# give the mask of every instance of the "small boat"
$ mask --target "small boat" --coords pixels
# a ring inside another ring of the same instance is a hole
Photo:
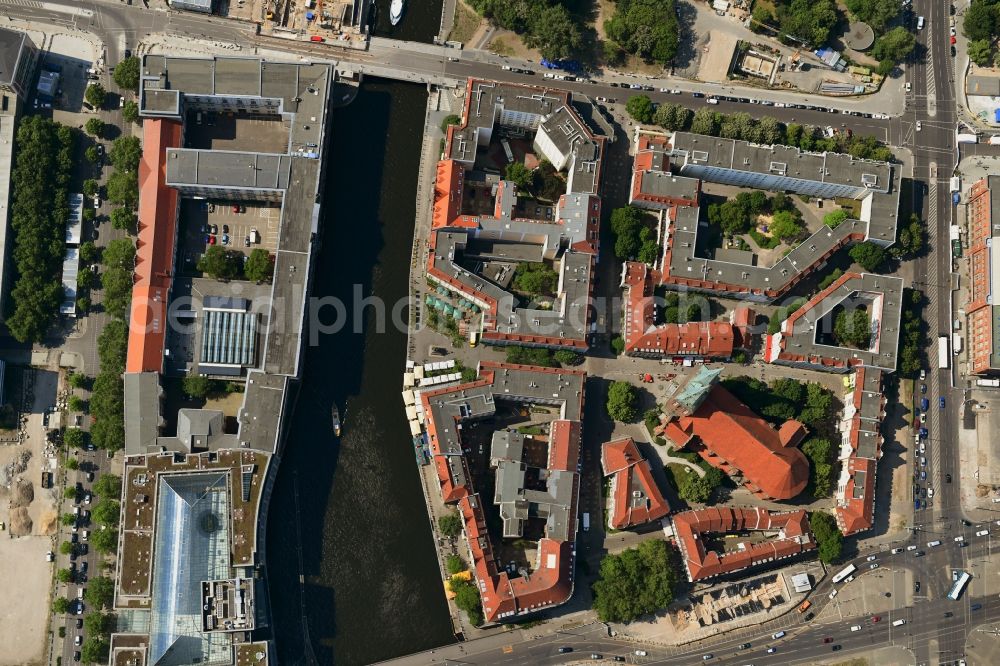
[[[397,25],[401,20],[404,9],[404,0],[392,0],[390,7],[390,21],[393,26]]]
[[[341,433],[341,424],[339,410],[335,403],[332,408],[332,425],[334,432],[337,437],[340,437]]]

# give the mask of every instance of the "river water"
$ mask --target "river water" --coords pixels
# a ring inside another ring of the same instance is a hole
[[[389,304],[406,297],[414,222],[417,173],[427,92],[421,85],[367,81],[355,102],[333,113],[324,206],[323,241],[312,295],[335,296],[348,305],[348,325],[339,333],[323,336],[307,350],[303,379],[269,513],[267,544],[273,625],[281,665],[309,663],[304,648],[303,613],[311,647],[319,664],[364,664],[453,641],[412,445],[400,395],[407,335],[389,324],[381,333],[371,308],[361,318],[351,311],[356,284],[365,296],[376,295]],[[345,431],[339,444],[332,436],[330,410],[334,399],[340,408]],[[305,583],[304,601],[299,594],[296,503]],[[335,317],[329,313],[320,318],[328,323]]]

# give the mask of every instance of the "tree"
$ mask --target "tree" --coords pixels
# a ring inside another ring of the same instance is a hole
[[[898,26],[887,32],[877,39],[872,50],[872,56],[881,61],[888,61],[892,63],[899,63],[906,59],[914,49],[916,42],[913,33],[902,26]]]
[[[889,22],[899,14],[902,5],[896,0],[845,0],[845,4],[849,10],[858,20],[869,24],[877,34],[884,31]]]
[[[139,109],[138,104],[134,101],[129,100],[125,102],[122,108],[122,114],[123,120],[127,123],[138,123],[139,119]]]
[[[120,517],[120,503],[115,499],[104,497],[99,500],[94,506],[92,513],[92,517],[95,522],[102,525],[113,527],[117,527]]]
[[[691,123],[690,131],[693,133],[716,136],[719,131],[720,118],[718,114],[709,107],[700,107],[694,114]]]
[[[968,42],[967,50],[969,58],[976,64],[980,66],[989,66],[993,60],[993,49],[990,39],[982,39],[980,40],[972,40]]]
[[[452,554],[447,556],[446,561],[446,569],[450,576],[466,570],[466,565],[463,559],[458,555]]]
[[[770,34],[770,31],[764,26],[772,26],[775,20],[774,16],[768,7],[755,3],[751,16],[752,21],[751,28],[754,32]]]
[[[834,321],[834,334],[838,342],[842,346],[848,345],[862,349],[868,349],[871,339],[870,318],[868,312],[861,309],[855,309],[852,313],[845,310],[839,312]]]
[[[115,498],[121,496],[121,477],[110,473],[103,473],[93,485],[93,491],[98,497],[103,497]]]
[[[610,219],[611,227],[616,236],[615,253],[621,259],[634,257],[641,247],[640,235],[643,224],[642,211],[632,206],[627,206],[613,210]]]
[[[96,146],[91,145],[87,147],[85,151],[85,157],[89,162],[93,163],[97,163],[101,158],[100,154]]]
[[[441,131],[447,133],[448,126],[453,125],[459,125],[461,122],[461,116],[453,114],[449,114],[441,121]]]
[[[838,23],[838,13],[833,0],[793,0],[789,3],[778,5],[777,9],[779,22],[782,32],[803,40],[815,47],[823,46],[828,41],[832,28]]]
[[[96,211],[92,208],[88,207],[83,209],[82,218],[84,222],[93,222],[96,218]]]
[[[624,339],[620,336],[615,336],[611,341],[611,345],[612,349],[616,355],[620,355],[624,352],[625,348],[625,344]]]
[[[108,179],[107,184],[107,197],[110,202],[124,206],[133,209],[137,207],[139,198],[137,174],[135,171],[131,171],[115,170]]]
[[[519,263],[516,268],[513,283],[515,289],[519,291],[533,296],[553,294],[558,284],[558,274],[544,263],[530,262],[532,263]]]
[[[119,207],[112,210],[110,218],[113,228],[126,231],[135,234],[137,227],[137,215],[131,210],[127,208],[123,208]]]
[[[272,257],[267,250],[260,248],[255,248],[251,252],[244,266],[245,277],[249,280],[260,283],[264,282],[268,282],[272,279],[274,268],[274,262]]]
[[[82,260],[86,263],[93,263],[100,260],[100,250],[93,241],[85,241],[80,246],[79,252],[81,260]]]
[[[115,82],[119,88],[134,92],[138,92],[139,87],[140,67],[140,59],[134,55],[121,60],[115,69],[113,76]]]
[[[89,118],[85,124],[84,128],[86,133],[95,137],[99,137],[103,134],[105,127],[103,121],[98,118]]]
[[[579,51],[582,45],[582,35],[580,29],[566,7],[560,4],[556,4],[545,7],[541,11],[536,10],[531,32],[525,41],[527,45],[540,51],[543,57],[552,60],[558,60],[566,58]]]
[[[118,532],[116,528],[105,527],[92,532],[90,539],[90,543],[96,551],[105,554],[113,553],[117,550],[118,536]]]
[[[58,597],[53,600],[52,607],[53,613],[58,614],[65,614],[69,611],[70,603],[68,599],[64,597]]]
[[[197,264],[197,269],[207,275],[220,280],[229,280],[237,277],[242,267],[242,261],[239,253],[227,251],[222,246],[214,245],[208,248]]]
[[[611,18],[606,20],[604,26],[607,37],[623,50],[639,57],[645,61],[665,65],[669,64],[676,56],[679,42],[679,28],[674,0],[618,0],[615,4],[615,12]]]
[[[518,189],[526,192],[531,190],[534,182],[534,172],[526,167],[522,162],[513,162],[507,165],[505,176],[506,180],[513,182]]]
[[[83,661],[87,663],[108,663],[109,643],[106,639],[90,636],[83,643],[81,650],[81,656]]]
[[[650,98],[645,95],[637,95],[629,98],[626,105],[626,110],[632,118],[641,123],[650,123],[653,117],[653,104]]]
[[[60,554],[68,555],[75,551],[74,545],[71,542],[67,541],[63,541],[60,545]]]
[[[71,513],[65,513],[61,515],[60,521],[63,526],[71,526],[75,524],[77,520],[77,516]],[[75,460],[74,458],[70,460]]]
[[[84,631],[86,635],[103,637],[108,635],[113,631],[115,624],[113,615],[99,612],[88,612],[84,617]]]
[[[776,119],[770,116],[766,116],[759,119],[757,126],[759,133],[759,142],[767,144],[778,144],[782,142],[783,136],[783,128],[781,123]]]
[[[828,496],[832,488],[832,467],[830,463],[834,450],[832,443],[824,438],[811,438],[802,445],[802,450],[811,463],[811,479],[813,496],[819,497]]]
[[[65,431],[63,439],[66,445],[75,448],[83,448],[86,443],[86,433],[78,428],[70,428]]]
[[[65,583],[63,584],[72,582],[73,578],[73,574],[71,570],[66,568],[60,568],[56,573],[56,578],[58,582]]]
[[[853,246],[849,252],[850,257],[867,271],[875,272],[883,262],[885,258],[885,251],[883,247],[867,241]]]
[[[142,152],[141,143],[138,138],[130,135],[124,135],[113,141],[109,155],[109,159],[112,165],[117,169],[125,171],[137,171]]]
[[[801,235],[803,230],[799,222],[791,212],[786,210],[782,210],[775,214],[772,219],[770,230],[773,235],[783,241],[786,241],[794,239]]]
[[[99,193],[100,187],[99,182],[95,179],[87,179],[83,181],[82,188],[84,194],[89,197],[93,197]]]
[[[824,215],[824,224],[833,229],[837,228],[841,224],[848,219],[848,213],[843,209],[838,209]]]
[[[636,419],[637,413],[636,403],[638,396],[635,388],[632,384],[622,381],[617,381],[612,383],[608,391],[607,406],[608,415],[614,420],[624,422],[630,422]]]
[[[75,471],[79,469],[80,465],[79,461],[75,458],[67,458],[65,461],[65,465],[66,469],[70,470]]]
[[[80,412],[85,411],[86,407],[86,403],[81,397],[76,395],[73,395],[68,398],[67,405],[69,410],[75,412]]]
[[[114,597],[114,582],[111,578],[104,576],[98,576],[90,579],[87,586],[84,591],[84,599],[88,605],[96,609],[111,608]]]
[[[630,622],[642,615],[655,612],[669,605],[674,597],[674,589],[679,578],[675,560],[666,542],[657,538],[641,542],[637,548],[628,549],[618,554],[605,555],[601,562],[599,578],[593,585],[594,608],[602,622]]]
[[[715,487],[711,482],[707,475],[702,477],[693,472],[683,474],[684,481],[681,482],[678,491],[678,496],[683,500],[687,502],[698,503],[707,503],[711,497]]]
[[[506,362],[511,364],[530,365],[542,367],[555,367],[556,365],[550,350],[541,348],[532,348],[516,346],[507,346],[505,350],[506,354]]]
[[[584,359],[579,353],[564,349],[554,351],[553,356],[554,360],[564,366],[570,366],[577,365]]]
[[[85,100],[92,106],[97,109],[103,108],[106,99],[107,93],[101,84],[95,83],[88,86],[85,92]]]
[[[438,518],[438,526],[441,533],[447,537],[456,537],[462,532],[463,526],[461,516],[456,512],[450,512],[443,515]]]
[[[668,103],[661,103],[656,109],[653,115],[652,122],[666,129],[673,131],[677,131],[685,129],[691,121],[692,113],[690,110],[678,104]]]
[[[477,626],[482,624],[483,618],[480,593],[478,587],[471,581],[459,576],[452,576],[448,584],[449,588],[455,595],[455,602],[458,607],[467,613],[471,622]]]
[[[183,390],[186,394],[196,398],[205,398],[211,391],[213,384],[211,379],[203,375],[189,375],[184,377],[182,384]]]
[[[829,514],[816,511],[810,514],[810,522],[813,534],[817,542],[819,560],[826,564],[835,563],[841,556],[843,544],[843,536],[837,526],[834,518]]]
[[[660,256],[660,245],[654,240],[650,239],[643,242],[639,249],[637,256],[638,261],[644,263],[653,265]]]
[[[63,492],[63,497],[66,499],[74,500],[78,497],[75,487],[66,487]]]
[[[799,381],[793,378],[778,378],[771,383],[770,388],[772,395],[785,401],[796,407],[804,403],[806,395],[806,387]]]
[[[963,32],[969,40],[991,42],[998,31],[998,16],[996,3],[978,0],[971,3],[965,10],[963,22]]]

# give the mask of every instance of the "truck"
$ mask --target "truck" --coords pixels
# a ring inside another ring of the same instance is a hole
[[[950,225],[949,230],[949,237],[952,248],[953,255],[956,257],[962,257],[962,246],[960,236],[960,227],[957,225]]]
[[[796,609],[799,614],[804,613],[812,606],[811,601],[805,600]]]
[[[991,387],[995,388],[1000,387],[1000,379],[993,378],[993,379],[976,379],[976,385],[982,387]]]
[[[950,179],[950,192],[961,192],[961,177],[955,176]]]
[[[582,515],[582,523],[584,532],[589,531],[590,525],[590,517],[589,513],[585,512]]]
[[[962,349],[962,337],[956,333],[952,335],[953,340],[952,342],[953,348],[953,352],[956,356],[960,354]]]
[[[939,362],[938,367],[941,369],[947,369],[949,366],[949,340],[947,336],[939,336],[938,341],[938,358]]]

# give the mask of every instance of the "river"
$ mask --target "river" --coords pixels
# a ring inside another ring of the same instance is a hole
[[[307,350],[303,379],[269,513],[267,544],[273,625],[280,665],[305,663],[298,578],[295,489],[297,485],[305,587],[304,610],[312,649],[319,664],[362,664],[453,642],[426,510],[400,394],[406,351],[406,333],[388,325],[384,333],[375,331],[373,310],[368,309],[361,332],[353,332],[355,319],[348,306],[348,325],[339,333],[323,336]],[[421,85],[367,81],[355,102],[333,113],[324,206],[323,241],[313,292],[315,296],[333,295],[350,305],[356,284],[367,297],[374,294],[390,304],[406,296],[414,222],[417,173],[427,92]],[[329,410],[334,399],[340,407],[344,429],[342,441],[333,441]]]

